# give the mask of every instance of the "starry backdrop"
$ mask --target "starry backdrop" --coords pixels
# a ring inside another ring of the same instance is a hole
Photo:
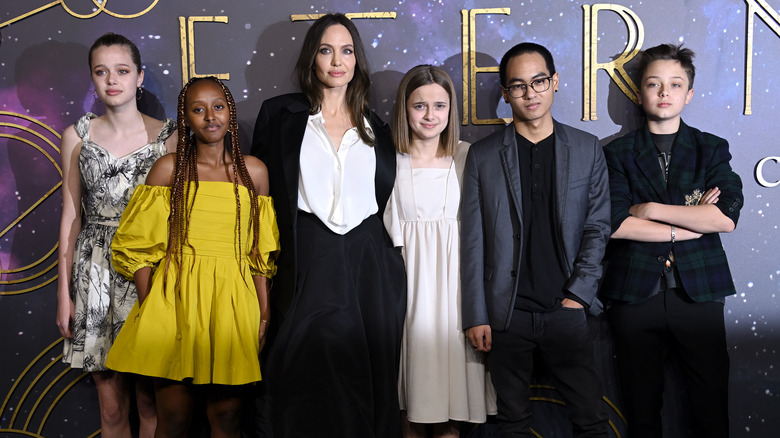
[[[553,53],[562,84],[553,107],[554,118],[597,135],[604,143],[641,125],[641,113],[604,70],[595,73],[595,117],[583,117],[585,46],[597,51],[598,63],[618,58],[631,41],[632,32],[623,15],[602,9],[591,35],[595,42],[585,41],[586,9],[598,4],[571,0],[430,0],[291,0],[283,2],[254,0],[165,2],[154,0],[64,0],[31,13],[51,2],[37,0],[21,2],[4,1],[0,11],[0,342],[0,436],[90,436],[98,431],[97,396],[88,377],[59,363],[62,345],[55,325],[57,241],[61,198],[58,133],[87,111],[103,112],[93,96],[87,61],[87,50],[95,38],[108,31],[124,34],[139,46],[145,68],[144,98],[138,103],[144,112],[159,118],[176,116],[176,98],[182,86],[182,64],[193,61],[182,52],[183,40],[194,47],[197,74],[229,73],[228,85],[236,99],[242,149],[248,149],[256,115],[263,100],[298,88],[291,72],[310,21],[291,21],[291,15],[333,12],[388,12],[396,16],[379,19],[355,18],[372,70],[372,108],[388,121],[402,74],[419,63],[442,65],[456,82],[460,109],[465,81],[468,116],[486,119],[511,116],[508,106],[501,101],[495,73],[464,74],[463,37],[469,10],[495,8],[492,13],[475,15],[474,44],[465,48],[479,67],[495,66],[505,51],[522,40],[543,43]],[[774,437],[780,429],[780,373],[778,369],[780,341],[780,264],[778,260],[779,188],[762,187],[754,177],[759,160],[780,154],[776,131],[780,69],[780,0],[613,1],[639,18],[644,47],[681,41],[696,52],[695,96],[682,115],[686,123],[730,140],[733,166],[744,182],[745,205],[736,231],[723,237],[738,293],[726,300],[725,315],[731,359],[731,419],[733,436]],[[601,321],[594,321],[607,385],[614,383],[608,332]],[[466,124],[462,139],[472,142],[494,131],[498,125]],[[543,407],[535,425],[541,436],[569,436],[542,424],[546,414],[558,415],[554,407]],[[227,17],[227,22],[194,22],[192,40],[179,27],[189,17]],[[673,427],[686,421],[675,416],[681,397],[677,394],[667,401],[666,413]],[[780,164],[771,160],[763,168],[762,178],[771,183],[780,180]],[[744,115],[747,79],[752,77],[752,115]],[[752,33],[752,72],[747,72],[748,33]],[[624,430],[618,415],[613,415],[616,437]],[[619,397],[612,386],[608,391],[619,412]],[[489,436],[489,427],[472,432],[472,436]],[[467,92],[474,81],[476,93]]]

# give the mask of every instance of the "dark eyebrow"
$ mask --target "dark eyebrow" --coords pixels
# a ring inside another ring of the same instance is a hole
[[[130,68],[130,66],[129,64],[119,63],[120,64],[115,64],[116,67],[125,68]],[[106,65],[102,64],[96,64],[93,68],[93,69],[101,67],[102,68],[110,68]]]
[[[189,103],[190,105],[198,103],[199,104],[205,104],[214,103],[218,101],[226,102],[226,99],[220,96],[221,97],[216,97],[210,100],[201,99],[195,100],[190,101]]]
[[[321,48],[325,47],[333,49],[336,48],[336,47],[328,43],[321,43],[319,46],[319,48]],[[354,45],[352,44],[345,44],[339,47],[337,47],[342,49],[347,48],[354,49]]]
[[[648,76],[644,79],[663,79],[659,76],[655,75],[651,75],[649,76]],[[686,78],[682,76],[671,76],[670,79],[684,80]]]
[[[531,77],[531,81],[535,80],[536,79],[545,78],[550,76],[552,75],[549,75],[545,72],[540,72],[535,75]],[[508,84],[513,84],[511,83],[518,82],[525,83],[525,81],[519,78],[513,78],[508,81]]]

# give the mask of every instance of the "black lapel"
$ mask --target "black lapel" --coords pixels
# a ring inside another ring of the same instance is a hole
[[[669,197],[666,188],[663,171],[660,166],[658,160],[658,154],[646,125],[643,129],[639,129],[635,134],[635,143],[634,148],[637,155],[635,159],[635,163],[646,179],[651,187],[656,193],[661,201],[666,204],[670,203]]]

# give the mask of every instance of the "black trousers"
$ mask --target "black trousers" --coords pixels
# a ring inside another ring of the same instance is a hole
[[[537,349],[566,404],[567,412],[572,423],[575,437],[607,437],[608,422],[601,399],[603,394],[600,375],[596,372],[592,342],[584,309],[561,309],[547,313],[535,313],[514,309],[509,330],[502,332],[493,331],[493,342],[489,360],[489,366],[492,380],[497,392],[498,420],[501,437],[531,437],[530,382],[533,371],[533,354]]]
[[[729,360],[726,342],[722,302],[695,303],[680,289],[671,289],[641,303],[631,304],[616,304],[607,312],[613,329],[629,433],[630,438],[658,438],[662,436],[661,412],[664,387],[664,365],[670,355],[676,355],[680,365],[690,408],[692,436],[706,438],[727,437],[729,433],[728,412],[728,394]],[[677,388],[668,388],[672,391],[681,391]]]

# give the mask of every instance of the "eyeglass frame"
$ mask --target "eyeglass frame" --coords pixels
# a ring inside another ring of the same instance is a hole
[[[513,98],[522,98],[526,96],[528,91],[529,86],[535,93],[542,93],[547,91],[550,89],[552,81],[554,74],[546,77],[533,79],[530,84],[522,83],[514,84],[507,87],[501,87]],[[538,81],[546,81],[547,85],[543,90],[537,90],[533,83],[538,83]],[[522,94],[518,96],[515,96],[512,91],[518,89],[524,90]]]

